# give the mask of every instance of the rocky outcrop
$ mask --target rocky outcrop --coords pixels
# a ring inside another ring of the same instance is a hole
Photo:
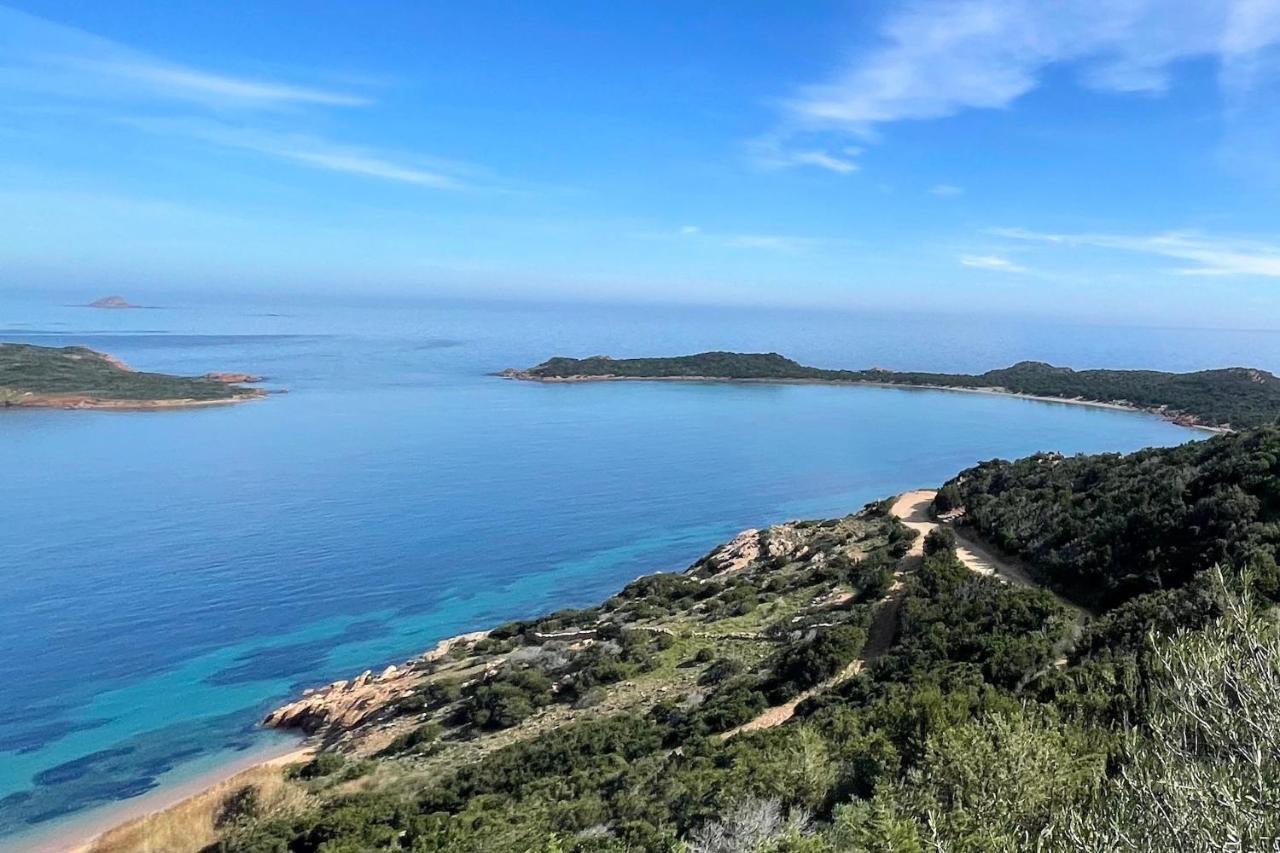
[[[739,571],[751,565],[760,558],[762,552],[761,535],[759,529],[748,529],[741,532],[731,540],[715,549],[690,568],[689,573],[700,578],[709,579]]]
[[[264,718],[263,725],[270,728],[296,728],[310,734],[332,731],[348,731],[375,721],[397,701],[411,694],[421,684],[430,664],[442,658],[458,646],[471,646],[489,634],[486,630],[457,636],[440,642],[434,649],[400,666],[389,666],[376,676],[368,669],[352,680],[339,680],[323,688],[306,690],[301,698],[277,709]]]
[[[318,690],[305,692],[302,698],[272,712],[264,721],[265,726],[275,728],[298,728],[310,734],[332,727],[351,729],[367,722],[390,703],[410,694],[421,678],[409,667],[403,669],[392,665],[376,676],[368,669],[353,680],[340,680]]]
[[[246,373],[230,372],[211,372],[203,375],[203,379],[229,384],[256,383],[264,381],[264,377]]]
[[[790,522],[770,527],[765,530],[747,529],[703,557],[688,570],[689,574],[702,580],[719,579],[726,575],[754,567],[762,561],[795,559],[803,556],[808,550],[808,536],[796,523]]]
[[[572,629],[554,632],[545,632],[531,631],[532,637],[539,642],[565,642],[572,643],[587,640],[594,640],[598,634],[598,629],[591,628],[589,629]]]

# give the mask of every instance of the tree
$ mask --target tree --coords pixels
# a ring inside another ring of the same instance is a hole
[[[931,530],[925,537],[923,545],[924,554],[931,555],[945,551],[954,551],[957,543],[956,535],[950,527],[938,526]]]
[[[1184,632],[1165,642],[1151,640],[1157,674],[1151,685],[1151,709],[1143,727],[1128,730],[1125,740],[1126,761],[1118,775],[1099,791],[1088,809],[1064,813],[1048,834],[1059,849],[1270,850],[1280,833],[1280,628],[1273,615],[1259,612],[1246,592],[1235,592],[1219,568],[1211,572],[1220,595],[1221,616],[1200,632]]]

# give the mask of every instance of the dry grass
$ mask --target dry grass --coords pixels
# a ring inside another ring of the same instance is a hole
[[[301,810],[307,807],[307,795],[295,785],[285,782],[282,773],[283,764],[298,760],[296,756],[289,756],[290,761],[276,760],[249,768],[169,808],[125,823],[103,834],[85,849],[85,853],[196,853],[214,843],[218,837],[215,821],[229,795],[247,786],[257,787],[260,802],[265,811],[284,813]]]

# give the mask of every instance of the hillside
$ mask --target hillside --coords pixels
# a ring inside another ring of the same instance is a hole
[[[1243,429],[1276,423],[1280,416],[1280,379],[1268,372],[1242,367],[1180,374],[1138,370],[1076,370],[1030,361],[980,374],[955,374],[893,371],[878,369],[851,371],[807,367],[775,353],[709,352],[682,357],[617,359],[601,356],[579,359],[558,356],[529,369],[504,371],[504,377],[534,381],[553,381],[627,379],[840,382],[997,391],[1018,394],[1123,405],[1154,412],[1186,424]]]
[[[1269,429],[1139,454],[984,463],[957,476],[932,499],[944,522],[921,515],[930,493],[872,505],[852,517],[747,531],[680,573],[643,577],[597,608],[563,612],[457,639],[406,665],[316,691],[272,714],[271,724],[302,726],[325,751],[288,772],[285,785],[242,787],[225,799],[208,831],[221,851],[686,851],[690,853],[969,850],[1214,850],[1233,837],[1248,850],[1280,831],[1280,628],[1272,617],[1280,488],[1280,430]],[[1035,585],[1048,580],[1062,600]]]
[[[263,396],[265,392],[220,379],[217,375],[195,378],[134,371],[107,355],[84,347],[46,347],[26,344],[0,343],[0,406],[83,408],[149,408],[236,402]]]
[[[1249,569],[1268,596],[1280,588],[1280,575],[1275,560],[1280,540],[1280,429],[1268,428],[1170,448],[1151,449],[1128,455],[1110,454],[1065,458],[1047,453],[1012,462],[993,460],[966,470],[943,487],[936,505],[944,512],[963,506],[962,523],[1000,548],[1029,562],[1045,583],[1081,601],[1108,609],[1143,594],[1177,590],[1217,563]]]

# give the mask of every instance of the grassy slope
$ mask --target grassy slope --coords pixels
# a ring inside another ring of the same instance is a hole
[[[356,726],[325,725],[316,738],[347,758],[341,769],[300,784],[312,799],[311,808],[327,809],[353,793],[408,798],[449,773],[516,746],[555,738],[557,730],[630,715],[646,715],[662,704],[690,708],[689,730],[712,736],[744,722],[809,685],[768,681],[784,650],[801,647],[836,624],[864,628],[881,590],[874,585],[874,572],[857,573],[856,565],[890,567],[896,562],[889,550],[904,551],[910,532],[880,511],[821,522],[797,522],[778,526],[714,550],[682,575],[660,575],[638,580],[599,607],[558,613],[497,628],[484,640],[459,645],[441,659],[420,666],[414,693],[382,705]],[[471,713],[476,689],[527,672],[547,673],[555,691],[536,700],[532,713],[509,726],[479,725]],[[702,700],[737,678],[775,690],[769,701],[756,692],[753,705],[727,703],[714,719],[694,719]],[[554,639],[555,633],[600,630],[594,640]],[[444,700],[434,690],[443,684],[462,688]],[[434,730],[433,737],[413,744],[413,733]],[[836,663],[843,667],[858,654],[857,648]],[[746,552],[733,547],[746,541]]]
[[[1076,371],[1037,362],[1022,362],[1011,367],[978,374],[954,374],[876,370],[848,371],[807,367],[775,353],[710,352],[687,356],[664,358],[613,359],[601,356],[579,359],[555,357],[538,366],[513,374],[521,378],[550,379],[576,377],[691,378],[864,382],[963,388],[997,388],[1016,393],[1106,402],[1124,402],[1143,408],[1164,408],[1187,415],[1204,425],[1248,428],[1275,423],[1280,416],[1280,378],[1262,370],[1235,368],[1181,374],[1153,371],[1101,370]]]
[[[190,400],[199,401],[231,400],[254,394],[253,389],[200,378],[189,378],[156,373],[131,371],[115,363],[103,354],[84,347],[46,347],[22,344],[0,343],[0,403],[19,403],[29,395],[44,397],[88,398],[93,400],[137,402]]]
[[[419,706],[413,701],[390,706],[352,731],[322,730],[321,737],[351,754],[365,756],[386,751],[393,739],[429,722],[439,724],[444,734],[427,748],[390,751],[437,769],[479,756],[568,722],[630,710],[646,710],[661,698],[695,688],[713,661],[735,661],[743,672],[759,669],[787,643],[805,635],[811,625],[861,621],[870,609],[848,568],[867,555],[884,553],[890,532],[900,529],[888,520],[853,516],[821,522],[796,522],[770,528],[757,537],[761,551],[740,568],[717,575],[730,563],[726,547],[718,548],[682,575],[660,575],[634,582],[599,607],[563,612],[498,628],[487,639],[457,647],[447,656],[423,668],[418,693],[427,693],[431,684],[446,682],[466,684],[521,670],[540,670],[552,676],[554,695],[514,727],[477,726],[465,717],[467,697]],[[604,633],[587,643],[555,634],[604,628]]]

